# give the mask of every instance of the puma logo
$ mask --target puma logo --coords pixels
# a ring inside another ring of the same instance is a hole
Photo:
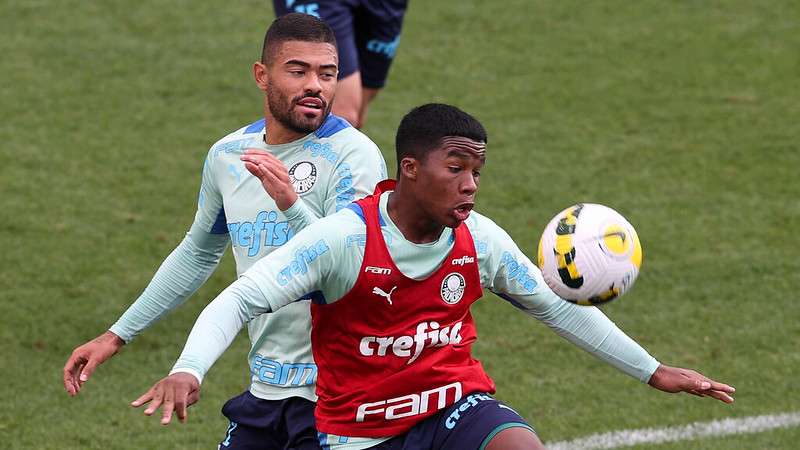
[[[395,290],[397,286],[395,286],[387,293],[380,288],[378,287],[374,287],[372,291],[372,293],[380,296],[385,297],[389,304],[390,305],[392,305],[391,295],[394,290]]]

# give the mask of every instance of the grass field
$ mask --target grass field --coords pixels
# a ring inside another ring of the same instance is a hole
[[[477,305],[480,339],[475,350],[499,386],[498,395],[531,421],[545,441],[559,441],[617,429],[682,425],[697,421],[799,411],[800,335],[800,237],[800,4],[792,1],[623,1],[412,1],[388,86],[375,103],[364,131],[380,145],[393,172],[393,134],[402,115],[417,104],[433,101],[453,103],[481,118],[490,135],[478,208],[504,226],[527,253],[533,256],[540,232],[554,213],[577,201],[599,202],[618,209],[636,226],[644,247],[644,267],[633,291],[603,310],[662,362],[696,368],[738,388],[735,405],[657,392],[619,373],[563,341],[545,327],[490,295]],[[246,338],[242,335],[205,379],[202,401],[191,409],[187,425],[165,427],[126,405],[170,369],[198,312],[234,278],[233,261],[228,254],[216,274],[186,305],[159,322],[98,371],[77,398],[68,398],[61,385],[61,369],[72,348],[104,331],[142,290],[161,261],[181,239],[193,217],[200,171],[207,148],[218,138],[260,116],[261,99],[249,73],[272,13],[271,2],[33,1],[0,3],[0,217],[0,327],[1,369],[0,443],[11,449],[142,449],[215,448],[228,424],[218,411],[224,401],[247,387]],[[800,427],[764,433],[661,445],[662,449],[794,449],[800,439]]]

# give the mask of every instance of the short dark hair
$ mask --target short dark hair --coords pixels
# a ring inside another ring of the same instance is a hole
[[[275,19],[266,32],[262,49],[261,62],[268,66],[272,63],[276,52],[280,45],[288,41],[328,43],[336,47],[336,41],[334,33],[330,26],[317,17],[306,14],[298,13],[290,13]]]
[[[445,104],[431,103],[414,108],[403,117],[397,131],[395,144],[396,148],[396,156],[398,164],[405,157],[409,156],[422,161],[428,152],[436,148],[444,137],[453,136],[463,137],[487,144],[487,135],[483,126],[476,118],[454,106]]]

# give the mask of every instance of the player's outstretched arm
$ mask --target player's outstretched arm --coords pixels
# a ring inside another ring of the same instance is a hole
[[[184,424],[187,419],[187,407],[199,401],[200,383],[192,374],[178,372],[164,378],[152,386],[147,392],[131,403],[131,406],[136,407],[149,403],[148,407],[144,410],[144,414],[149,416],[154,414],[162,406],[162,413],[161,424],[166,425],[170,423],[173,413],[177,414],[178,419]]]
[[[693,370],[668,366],[661,364],[653,374],[648,382],[650,386],[665,392],[671,393],[686,392],[694,395],[711,397],[727,403],[733,403],[734,399],[732,395],[735,391],[735,388],[726,384],[715,381]]]
[[[169,424],[174,411],[183,423],[186,419],[186,408],[198,401],[200,385],[205,374],[230,344],[245,322],[256,315],[250,313],[248,296],[259,297],[260,291],[245,278],[240,278],[227,288],[201,312],[190,334],[183,352],[171,374],[156,383],[141,396],[132,402],[130,406],[139,407],[150,402],[148,407],[144,410],[144,414],[150,416],[163,405],[161,424]],[[261,312],[269,312],[268,308],[261,308]],[[269,258],[268,256],[259,261],[256,265]]]
[[[178,411],[178,418],[185,417],[184,408],[197,400],[193,393],[199,386],[207,372],[233,341],[239,331],[248,321],[261,314],[275,311],[284,306],[291,304],[306,293],[324,290],[320,280],[327,279],[339,262],[329,257],[333,251],[324,239],[325,233],[350,233],[345,228],[333,226],[323,219],[297,235],[287,243],[258,261],[236,281],[225,289],[201,312],[190,333],[183,351],[173,367],[170,375],[155,385],[145,394],[134,402],[133,407],[152,401],[144,414],[151,415],[163,403],[165,408],[161,423],[168,423],[173,411]],[[345,292],[353,287],[346,286]],[[334,298],[333,294],[324,297]]]
[[[63,369],[64,387],[71,396],[76,395],[98,366],[112,357],[123,346],[165,314],[179,306],[204,283],[216,268],[229,242],[227,231],[214,230],[222,207],[222,200],[213,177],[209,158],[204,167],[197,212],[195,220],[186,236],[161,265],[144,291],[106,333],[74,349]]]
[[[63,383],[68,394],[74,396],[78,394],[82,386],[90,377],[97,367],[117,353],[119,349],[163,315],[177,307],[204,282],[216,267],[227,244],[227,235],[219,236],[199,232],[194,225],[192,231],[166,259],[142,294],[117,321],[109,330],[90,341],[75,348],[65,365],[63,371]],[[196,244],[197,237],[192,238],[192,232],[195,236],[203,234],[202,245]]]
[[[71,355],[68,359],[63,370],[63,380],[64,386],[70,396],[74,396],[78,394],[82,386],[90,377],[96,368],[98,366],[116,354],[125,343],[120,337],[110,331],[106,332],[86,343],[74,349]]]

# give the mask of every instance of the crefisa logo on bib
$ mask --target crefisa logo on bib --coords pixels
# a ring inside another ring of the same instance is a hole
[[[465,289],[465,278],[459,273],[455,272],[447,275],[443,280],[440,291],[442,300],[449,304],[456,304],[462,299]]]
[[[295,191],[298,195],[302,195],[311,190],[317,179],[317,170],[313,163],[306,161],[302,161],[295,164],[289,169],[288,173],[290,181]]]

